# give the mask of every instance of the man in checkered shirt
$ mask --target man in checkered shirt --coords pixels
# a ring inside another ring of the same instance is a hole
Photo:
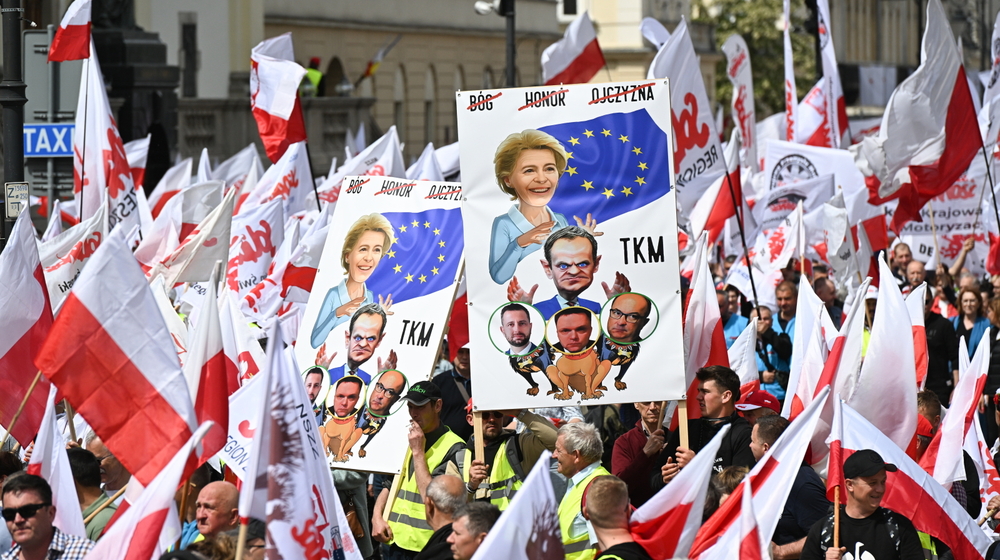
[[[12,537],[14,544],[11,550],[0,556],[0,560],[82,560],[94,546],[93,541],[64,533],[52,525],[56,510],[52,502],[52,490],[48,483],[41,477],[29,474],[11,475],[4,484],[2,498],[4,519]]]

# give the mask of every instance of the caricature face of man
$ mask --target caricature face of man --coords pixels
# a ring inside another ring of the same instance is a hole
[[[370,396],[368,405],[369,411],[380,416],[384,416],[388,414],[392,406],[400,399],[405,382],[403,376],[398,372],[390,370],[384,373],[375,384],[370,392]]]
[[[590,241],[584,236],[570,239],[566,238],[556,240],[551,247],[551,263],[541,260],[547,278],[553,279],[557,290],[564,299],[574,300],[592,284],[594,275],[599,269],[600,257],[594,257]]]
[[[641,330],[649,321],[650,306],[644,297],[638,294],[622,294],[613,299],[611,311],[608,316],[607,331],[612,339],[621,342],[634,342],[639,340]]]
[[[310,402],[315,402],[321,390],[323,377],[324,374],[321,370],[316,372],[307,373],[305,380],[305,386]]]
[[[528,313],[517,309],[506,311],[501,314],[501,330],[506,340],[510,345],[512,349],[524,349],[529,343],[532,326]]]
[[[564,313],[557,316],[556,321],[556,329],[558,339],[564,350],[569,353],[576,353],[581,352],[586,349],[589,344],[592,331],[591,320],[589,314],[575,313],[570,314]]]
[[[349,368],[353,370],[359,367],[371,358],[381,341],[382,337],[380,333],[382,326],[382,317],[378,314],[363,314],[358,317],[351,332],[347,334],[345,343],[348,351],[347,359]]]
[[[337,417],[343,418],[351,414],[355,409],[360,398],[361,390],[361,383],[359,379],[352,377],[348,379],[342,379],[336,386],[334,396],[334,412]]]

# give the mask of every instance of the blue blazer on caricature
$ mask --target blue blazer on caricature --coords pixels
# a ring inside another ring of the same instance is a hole
[[[507,282],[513,277],[518,263],[528,255],[540,249],[542,245],[533,243],[525,247],[520,247],[517,242],[517,237],[529,231],[534,227],[520,212],[517,204],[513,204],[507,213],[496,217],[492,227],[490,249],[490,276],[498,284],[503,284]],[[557,222],[552,231],[565,228],[568,224],[563,215],[549,210],[551,221]]]

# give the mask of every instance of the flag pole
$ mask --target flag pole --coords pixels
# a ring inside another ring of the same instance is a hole
[[[742,205],[737,200],[731,178],[727,167],[725,177],[734,207],[734,212],[736,216],[741,242],[744,250],[744,254],[747,264],[747,269],[754,300],[754,309],[757,310],[759,301],[752,270],[752,265],[746,240],[743,222],[742,209]]]
[[[932,200],[928,200],[927,205],[929,212],[929,217],[932,230],[932,235],[935,251],[935,255],[939,264],[943,264],[942,260],[942,256],[939,249],[939,245],[936,226],[935,223]]]
[[[126,491],[128,483],[111,496],[96,509],[83,520],[85,525],[91,521],[97,514],[107,507],[113,504]]]
[[[84,193],[84,189],[86,170],[86,152],[87,126],[89,114],[89,73],[94,55],[91,51],[91,56],[86,59],[85,76],[83,82],[83,87],[85,88],[83,129],[82,138],[80,180],[80,196],[77,211],[77,215],[82,221],[83,217]],[[94,50],[94,45],[92,40],[90,46],[92,51]]]
[[[483,433],[483,426],[482,411],[477,410],[473,412],[473,422],[475,445],[475,458],[485,463],[485,445]],[[470,468],[471,466],[471,458],[470,461]]]
[[[1000,508],[993,508],[988,510],[984,517],[980,519],[977,523],[980,526],[984,525],[987,520],[991,518],[999,512],[1000,512]]]
[[[987,169],[987,177],[989,180],[992,203],[998,227],[1000,227],[1000,210],[997,203],[994,182],[991,169],[990,160],[986,150],[985,144],[980,136],[981,144],[981,150]]]
[[[66,413],[67,423],[69,429],[71,441],[77,442],[77,435],[75,427],[74,414],[72,406],[67,399],[63,399],[64,409]]]
[[[315,179],[315,172],[314,172],[311,158],[311,154],[308,142],[306,139],[305,144],[307,161],[309,166],[313,191],[315,196],[318,210],[322,213],[322,208]]]
[[[834,520],[833,543],[835,549],[839,550],[840,546],[839,532],[840,518],[840,512],[839,508],[840,504],[840,485],[834,487]]]
[[[677,410],[678,418],[678,423],[680,446],[688,448],[689,439],[688,436],[688,427],[687,422],[688,420],[686,396],[679,401],[678,402]]]
[[[31,396],[42,376],[41,370],[39,370],[33,380],[14,415],[2,439],[0,439],[0,444],[6,441],[10,435],[18,419],[19,419],[28,400]]]
[[[242,559],[244,555],[246,538],[248,531],[249,518],[242,518],[240,524],[238,536],[236,553],[234,558],[238,559]]]

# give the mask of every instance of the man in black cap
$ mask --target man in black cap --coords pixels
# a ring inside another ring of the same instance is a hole
[[[847,503],[841,506],[839,534],[839,549],[833,547],[834,520],[833,512],[820,520],[810,530],[800,558],[804,560],[837,560],[841,558],[855,560],[920,560],[924,557],[917,532],[909,520],[892,511],[879,506],[886,490],[887,472],[897,472],[897,466],[885,462],[875,450],[858,450],[844,462],[843,471]]]

